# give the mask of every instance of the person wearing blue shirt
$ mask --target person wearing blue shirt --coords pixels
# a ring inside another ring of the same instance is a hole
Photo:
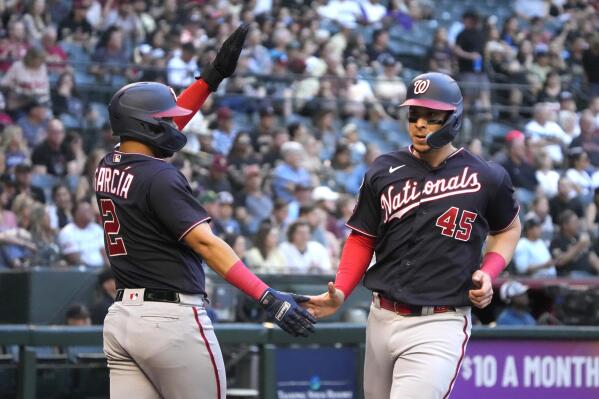
[[[498,315],[496,322],[497,325],[535,325],[538,323],[530,313],[529,306],[528,287],[517,281],[506,281],[500,288],[500,297],[508,306]]]

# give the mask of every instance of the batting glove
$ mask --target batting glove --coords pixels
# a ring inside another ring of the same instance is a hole
[[[269,315],[269,319],[275,322],[282,329],[289,334],[296,337],[301,335],[305,337],[314,332],[314,325],[317,321],[311,314],[297,304],[310,300],[304,296],[277,291],[269,287],[263,294],[259,302]]]
[[[200,78],[204,80],[208,85],[211,91],[216,91],[220,83],[226,78],[230,76],[234,73],[246,37],[249,29],[249,24],[241,24],[225,41],[216,56],[213,62],[202,70]]]

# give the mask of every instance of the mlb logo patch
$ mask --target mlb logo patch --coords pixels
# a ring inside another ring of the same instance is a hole
[[[139,293],[135,292],[134,293],[130,293],[129,298],[132,301],[134,301],[138,299],[139,297]]]
[[[114,154],[113,157],[113,162],[117,163],[121,161],[121,154]]]
[[[144,302],[144,289],[125,289],[123,295],[122,300],[122,304],[126,306],[141,306]]]

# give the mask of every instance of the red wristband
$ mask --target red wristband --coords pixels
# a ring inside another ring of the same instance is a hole
[[[496,252],[487,252],[484,256],[481,265],[481,270],[486,273],[490,276],[492,281],[494,281],[504,269],[506,266],[506,262],[503,256]]]
[[[358,233],[352,232],[348,238],[343,249],[335,282],[335,287],[343,292],[346,300],[363,277],[366,270],[370,263],[374,251],[375,239]]]
[[[258,301],[266,289],[270,287],[261,280],[245,266],[241,260],[238,260],[227,272],[224,276],[225,280],[242,291],[249,296]]]

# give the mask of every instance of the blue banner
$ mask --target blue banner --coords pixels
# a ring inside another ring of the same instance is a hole
[[[281,399],[352,399],[358,396],[355,394],[356,386],[355,382],[356,374],[356,348],[277,348],[275,356],[276,362],[276,398]]]

